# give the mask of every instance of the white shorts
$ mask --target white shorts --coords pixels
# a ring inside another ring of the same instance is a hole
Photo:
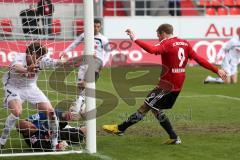
[[[88,69],[88,65],[86,64],[82,65],[79,66],[78,77],[78,83],[86,80],[86,74]]]
[[[42,102],[48,102],[50,103],[48,99],[42,91],[36,86],[24,88],[18,88],[8,85],[4,87],[5,93],[4,103],[4,107],[8,107],[8,103],[12,100],[18,100],[22,102],[20,103],[24,103],[26,101],[33,105],[33,106],[37,106],[35,105]]]
[[[88,68],[88,64],[84,63],[80,65],[79,68],[78,74],[78,78],[77,82],[79,83],[86,80],[86,75]],[[94,67],[95,73],[99,73],[102,67],[102,61],[100,59],[96,58],[93,60],[95,60]]]
[[[232,76],[238,73],[238,63],[235,62],[231,57],[227,56],[225,56],[225,58],[223,60],[221,67],[223,69],[228,73],[228,76]]]

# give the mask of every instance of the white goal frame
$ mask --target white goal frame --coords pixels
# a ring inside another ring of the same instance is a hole
[[[96,143],[96,109],[95,88],[95,81],[91,81],[87,79],[86,88],[91,88],[89,89],[94,90],[89,95],[87,90],[86,93],[86,112],[91,111],[91,114],[87,114],[86,128],[87,128],[86,144],[86,148],[82,150],[59,151],[51,152],[38,152],[18,153],[8,153],[0,154],[0,157],[7,157],[28,156],[33,156],[40,155],[38,156],[51,155],[58,155],[69,154],[84,153],[88,153],[93,154],[97,152]],[[84,39],[85,39],[84,54],[88,57],[89,57],[93,56],[94,50],[94,9],[93,0],[85,0],[83,1],[84,5],[84,35],[86,35]],[[87,78],[89,77],[93,78],[94,74],[94,72],[93,67],[88,67],[90,68],[90,72],[89,73],[93,75],[88,75]],[[88,65],[92,65],[95,63],[93,62]],[[87,96],[90,95],[92,96]]]

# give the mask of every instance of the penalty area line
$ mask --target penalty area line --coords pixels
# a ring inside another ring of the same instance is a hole
[[[223,95],[193,95],[191,96],[180,96],[178,97],[185,98],[191,98],[206,97],[216,97],[220,98],[229,99],[233,100],[240,101],[240,98],[239,97],[235,97]]]

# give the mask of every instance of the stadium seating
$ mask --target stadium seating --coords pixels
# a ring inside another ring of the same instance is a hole
[[[240,6],[240,0],[236,0],[236,6]]]
[[[198,11],[196,10],[194,5],[193,1],[189,0],[184,0],[186,1],[181,1],[181,9],[182,7],[181,11],[181,15],[184,16],[195,16],[199,15]]]
[[[210,7],[211,5],[210,0],[200,0],[199,3],[200,6],[204,7],[207,6],[205,7]]]
[[[224,7],[219,7],[217,10],[218,15],[221,15],[219,16],[224,15],[228,15],[228,9]]]
[[[210,8],[206,8],[206,15],[216,15],[216,11],[215,8],[209,7]]]
[[[111,0],[104,0],[103,3],[104,8],[103,9],[103,15],[106,16],[115,16],[114,10],[115,9],[113,8],[118,9],[116,12],[116,16],[126,16],[126,12],[122,10],[119,10],[120,9],[124,9],[124,7],[121,1],[117,1],[115,2]],[[117,4],[114,4],[115,3]]]
[[[61,24],[60,19],[53,19],[52,24],[52,34],[57,35],[61,33]]]
[[[84,20],[82,19],[77,19],[73,22],[74,30],[74,35],[78,35],[84,32]]]
[[[240,15],[240,8],[234,7],[232,8],[230,8],[230,15]]]
[[[223,5],[223,0],[212,0],[212,4],[210,4],[214,7],[219,7]]]
[[[4,18],[6,19],[2,19],[1,18],[0,23],[1,28],[0,28],[5,34],[13,32],[12,31],[12,24],[11,19],[10,19]]]
[[[224,0],[224,5],[226,6],[230,6],[231,7],[235,5],[234,2],[234,0]]]

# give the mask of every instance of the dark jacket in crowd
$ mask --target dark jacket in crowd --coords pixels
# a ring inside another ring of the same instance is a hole
[[[20,16],[22,20],[23,32],[25,34],[41,34],[41,32],[38,26],[39,17],[37,16],[39,16],[37,10],[33,9],[27,9],[25,10],[24,10],[20,12]]]

